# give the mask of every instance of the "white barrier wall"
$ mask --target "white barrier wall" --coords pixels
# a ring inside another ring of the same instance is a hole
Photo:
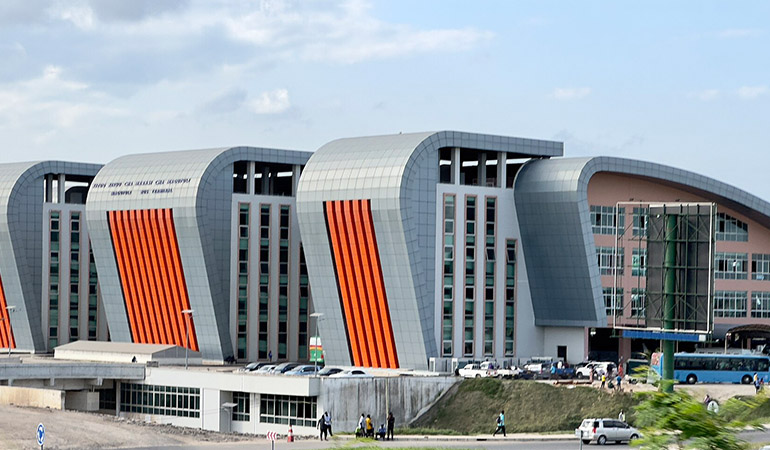
[[[31,388],[7,386],[0,386],[0,404],[54,409],[63,410],[65,406],[65,392],[60,390]]]

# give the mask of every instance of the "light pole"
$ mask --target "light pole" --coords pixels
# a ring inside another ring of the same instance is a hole
[[[185,316],[185,370],[189,369],[188,368],[189,334],[189,325],[188,323],[194,311],[193,309],[185,309],[180,312]]]
[[[11,326],[10,317],[11,313],[15,310],[16,306],[6,306],[7,316],[6,320],[8,321],[8,328],[9,332],[8,337],[8,356],[10,359],[11,353],[11,341],[10,336]]]
[[[318,346],[318,323],[324,314],[319,312],[315,312],[311,314],[310,313],[310,318],[316,318],[315,337],[315,343],[317,348]],[[318,376],[317,361],[318,357],[317,353],[313,356],[315,371],[315,376]],[[311,351],[311,355],[313,355],[312,353]]]

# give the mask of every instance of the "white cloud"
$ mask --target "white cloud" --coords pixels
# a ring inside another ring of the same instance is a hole
[[[587,96],[592,92],[591,88],[587,87],[579,87],[577,88],[557,88],[553,90],[549,96],[557,100],[572,100],[581,99]]]
[[[263,7],[248,14],[241,15],[233,14],[225,18],[222,22],[231,38],[273,52],[283,59],[294,59],[348,63],[377,59],[384,59],[413,54],[433,52],[450,52],[466,50],[493,37],[493,33],[472,28],[420,30],[404,25],[380,21],[370,15],[371,6],[359,0],[354,0],[338,5],[333,3],[309,4],[298,2],[279,1],[263,3]]]
[[[709,101],[717,99],[720,95],[720,91],[716,89],[708,89],[696,92],[688,93],[688,97],[696,99],[703,101]]]
[[[764,31],[756,29],[726,29],[717,33],[717,36],[724,39],[740,38],[757,37],[762,35]]]
[[[47,136],[53,136],[56,129],[69,128],[88,121],[111,116],[126,115],[125,111],[111,106],[109,98],[102,93],[91,90],[87,84],[69,80],[62,78],[63,70],[60,66],[48,65],[44,69],[41,75],[33,79],[10,83],[0,84],[0,128],[44,129]]]
[[[770,93],[770,88],[764,84],[760,86],[743,86],[737,90],[739,96],[744,99],[753,99],[766,94]]]
[[[249,105],[252,111],[257,114],[277,114],[285,111],[290,107],[289,94],[287,89],[277,89],[276,90],[263,92],[255,99],[249,102]]]

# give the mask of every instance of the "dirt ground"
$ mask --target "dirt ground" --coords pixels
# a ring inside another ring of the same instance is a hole
[[[184,445],[205,442],[219,443],[232,442],[264,442],[264,438],[250,435],[230,434],[205,431],[195,429],[152,424],[105,415],[77,412],[0,405],[0,450],[39,450],[36,440],[36,430],[39,423],[44,423],[46,430],[45,450],[81,449],[86,450],[175,445]],[[730,384],[714,385],[695,384],[697,385],[677,385],[675,389],[685,389],[698,399],[708,394],[721,402],[735,395],[754,395],[754,388],[750,385],[734,385]],[[632,385],[624,384],[624,391],[640,391],[656,389],[652,386],[643,384]]]
[[[49,450],[82,449],[104,449],[149,446],[182,445],[204,442],[218,442],[257,441],[257,436],[251,436],[211,432],[194,429],[144,423],[111,416],[78,412],[9,406],[0,406],[0,449],[17,450],[39,450],[36,439],[36,430],[39,423],[44,423],[46,433],[44,449]],[[263,437],[258,442],[264,442]]]

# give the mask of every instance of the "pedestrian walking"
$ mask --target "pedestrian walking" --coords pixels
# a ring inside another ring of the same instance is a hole
[[[618,416],[618,420],[625,423],[625,415],[622,409],[621,410]]]
[[[493,434],[493,438],[498,432],[502,431],[504,437],[506,436],[505,421],[504,410],[501,410],[501,412],[498,417],[497,420],[497,427],[494,433]]]
[[[615,377],[617,393],[622,391],[621,383],[622,381],[622,378],[620,374],[619,374]]]
[[[332,427],[332,419],[331,421],[330,415],[328,411],[326,411],[323,417],[325,425],[327,430],[328,436],[333,436]]]
[[[601,383],[600,388],[603,389],[605,388],[607,379],[606,373],[602,372],[601,379]]]
[[[318,419],[317,427],[320,431],[319,434],[319,440],[323,440],[327,439],[328,441],[328,438],[326,438],[327,434],[327,430],[323,415]]]
[[[393,440],[394,438],[394,429],[395,419],[392,412],[389,412],[388,416],[387,417],[387,435],[386,439]]]
[[[359,419],[358,425],[356,431],[356,437],[363,437],[365,434],[365,415],[362,413],[360,418]]]
[[[758,378],[755,373],[755,377],[753,382],[755,389],[755,394],[758,394],[760,390],[761,386],[759,378]]]

